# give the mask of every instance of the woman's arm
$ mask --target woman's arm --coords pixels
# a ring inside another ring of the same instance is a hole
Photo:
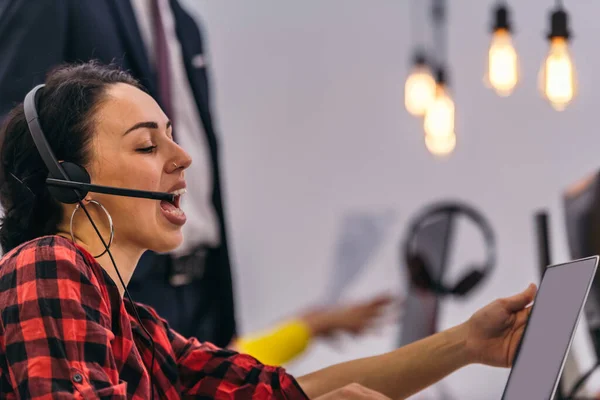
[[[464,325],[458,326],[410,344],[387,354],[356,360],[336,365],[299,378],[298,382],[310,398],[316,397],[353,382],[366,386],[395,399],[402,399],[414,394],[473,361],[468,354],[466,343],[466,329]]]
[[[309,397],[317,397],[348,384],[355,382],[395,399],[403,399],[425,388],[458,369],[471,363],[481,363],[489,365],[507,367],[511,365],[531,308],[526,306],[533,301],[536,291],[535,285],[530,285],[526,290],[512,297],[497,300],[476,312],[469,320],[464,323],[386,354],[343,363],[310,374],[297,379],[300,385]]]
[[[201,343],[195,338],[187,339],[171,329],[166,321],[161,319],[170,341],[178,369],[178,387],[183,398],[250,399],[256,400],[265,399],[295,400],[306,399],[307,397],[295,379],[287,373],[283,368],[265,365],[249,355],[240,354],[232,350],[221,349],[207,342]]]
[[[341,332],[359,335],[375,324],[378,317],[382,315],[384,310],[394,299],[387,295],[381,295],[363,302],[350,305],[336,306],[325,306],[306,312],[295,318],[287,321],[270,330],[249,336],[242,337],[234,341],[231,348],[237,351],[253,356],[263,363],[268,365],[277,366],[282,365],[294,359],[304,352],[313,338],[327,338],[337,332]]]

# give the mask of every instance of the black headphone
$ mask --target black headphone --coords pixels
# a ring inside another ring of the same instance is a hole
[[[71,162],[59,162],[53,152],[42,130],[39,120],[37,109],[37,93],[46,85],[42,84],[33,88],[26,96],[24,100],[24,112],[33,141],[44,163],[48,169],[49,175],[46,181],[51,194],[57,201],[68,204],[74,204],[84,199],[88,192],[102,193],[121,196],[160,200],[173,201],[175,196],[171,193],[157,192],[120,188],[108,186],[92,185],[90,175],[84,167]]]
[[[402,247],[403,257],[411,279],[411,283],[414,287],[431,292],[437,295],[445,295],[464,296],[476,287],[491,271],[494,267],[496,262],[496,249],[494,233],[490,224],[482,214],[466,204],[455,202],[441,202],[427,207],[413,220],[408,229],[406,239]],[[456,214],[461,214],[466,216],[478,226],[482,232],[485,241],[487,257],[483,264],[472,265],[456,284],[450,287],[444,285],[441,278],[437,282],[432,276],[426,260],[416,249],[417,232],[433,217],[444,214],[452,217]]]
[[[71,162],[59,162],[53,152],[41,127],[37,110],[37,94],[46,85],[42,84],[33,88],[26,96],[23,103],[24,111],[30,134],[41,157],[49,172],[46,183],[51,194],[57,201],[68,204],[79,203],[104,246],[111,260],[126,296],[132,304],[135,315],[142,328],[150,340],[152,351],[152,358],[151,365],[154,365],[155,353],[155,344],[152,337],[145,327],[140,317],[136,306],[129,293],[107,244],[83,203],[84,199],[88,192],[102,193],[121,196],[173,201],[174,195],[170,193],[146,191],[96,185],[92,185],[90,175],[84,167]],[[154,376],[150,370],[151,399],[154,398],[153,380]]]

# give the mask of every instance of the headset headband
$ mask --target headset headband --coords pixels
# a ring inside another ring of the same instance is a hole
[[[44,163],[48,169],[51,177],[70,180],[66,173],[57,160],[42,130],[39,120],[37,109],[37,97],[40,90],[46,85],[40,84],[32,89],[26,96],[24,100],[24,112],[31,135],[35,145]]]

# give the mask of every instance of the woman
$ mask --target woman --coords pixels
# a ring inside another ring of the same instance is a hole
[[[368,398],[369,390],[394,398],[406,398],[467,364],[474,363],[510,367],[535,291],[534,285],[518,295],[491,303],[462,324],[387,354],[344,363],[295,379],[280,368],[263,365],[251,357],[178,335],[151,309],[123,298],[126,285],[143,251],[169,252],[182,242],[181,226],[186,222],[177,198],[185,192],[184,172],[192,159],[171,139],[172,126],[158,105],[127,73],[93,63],[59,68],[49,75],[37,101],[38,119],[56,158],[85,166],[94,184],[175,193],[176,199],[170,202],[87,193],[82,200],[104,241],[111,244],[108,252],[79,205],[58,203],[45,185],[48,172],[32,140],[21,104],[9,114],[0,133],[2,170],[0,198],[5,214],[0,232],[0,244],[6,254],[0,262],[0,397],[15,398],[60,397],[93,398],[168,398],[191,397],[216,398],[343,398],[353,391],[357,398]],[[357,394],[355,382],[369,389]]]

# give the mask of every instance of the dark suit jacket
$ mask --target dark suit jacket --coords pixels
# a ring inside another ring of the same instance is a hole
[[[25,95],[33,86],[43,82],[46,74],[50,69],[62,63],[97,59],[106,63],[115,62],[131,72],[159,102],[156,77],[151,67],[130,1],[126,0],[0,0],[0,116],[4,115],[14,106],[23,100]],[[210,328],[203,328],[201,340],[208,340],[220,346],[228,344],[236,330],[232,289],[232,281],[221,192],[218,145],[213,126],[209,104],[209,88],[206,68],[192,66],[192,57],[203,53],[203,44],[200,30],[196,22],[184,11],[176,0],[170,0],[176,23],[177,34],[180,40],[187,74],[201,118],[209,147],[213,168],[213,202],[219,217],[222,241],[220,247],[210,250],[202,286],[202,298],[184,298],[191,312],[188,319],[199,325],[207,315],[211,315]],[[138,292],[144,291],[143,281],[157,256],[147,253],[135,274],[129,287],[138,283]],[[178,304],[166,304],[160,293],[139,294],[152,306],[161,305],[167,314]],[[190,305],[189,301],[202,302],[201,308]],[[152,298],[156,303],[159,299],[161,304],[152,304]],[[192,292],[198,297],[198,288]],[[196,332],[192,331],[182,333],[190,335]]]

